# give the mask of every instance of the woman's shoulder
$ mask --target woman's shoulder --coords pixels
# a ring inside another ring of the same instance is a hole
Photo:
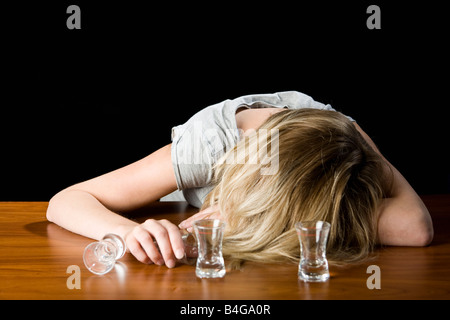
[[[287,109],[275,107],[271,107],[269,108],[247,108],[238,110],[235,115],[236,119],[237,128],[245,133],[246,131],[251,130],[255,130],[261,126],[268,118],[274,114]]]

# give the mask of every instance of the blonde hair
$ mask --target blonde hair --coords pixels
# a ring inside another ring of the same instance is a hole
[[[216,185],[204,202],[203,209],[216,204],[227,224],[224,235],[223,248],[225,259],[235,266],[245,261],[269,262],[273,263],[289,261],[299,263],[299,243],[294,225],[297,221],[320,220],[329,222],[331,226],[327,248],[327,256],[330,262],[340,263],[356,261],[367,257],[376,244],[377,226],[376,210],[380,200],[384,197],[386,188],[386,177],[383,173],[383,160],[368,144],[360,134],[350,120],[338,112],[313,109],[299,109],[280,112],[273,115],[258,129],[272,132],[272,136],[254,134],[252,138],[244,138],[217,163],[214,174]],[[270,163],[277,163],[277,171],[272,174],[260,173]],[[261,157],[269,157],[271,161],[249,161],[256,154]],[[236,162],[236,156],[247,161]],[[279,144],[274,147],[275,139]]]

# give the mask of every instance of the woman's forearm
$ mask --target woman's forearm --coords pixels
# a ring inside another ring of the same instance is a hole
[[[106,233],[115,233],[125,238],[133,229],[140,225],[116,213],[117,212],[128,212],[146,205],[175,190],[177,186],[171,159],[171,145],[169,144],[156,151],[144,158],[124,167],[80,183],[71,186],[55,195],[50,201],[47,213],[47,219],[72,232],[95,239],[101,239]]]
[[[386,170],[388,179],[392,182],[392,187],[389,191],[389,198],[383,199],[377,214],[378,222],[378,242],[385,245],[408,246],[424,246],[430,244],[434,236],[432,221],[429,212],[420,198],[415,191],[401,173],[385,159],[369,136],[360,128],[358,124],[354,123],[354,125],[368,143],[384,160],[386,164]]]
[[[124,237],[126,233],[138,224],[107,209],[104,205],[88,192],[82,190],[72,189],[67,189],[58,193],[50,200],[47,212],[47,219],[72,232],[91,238],[99,240],[107,233],[114,233]]]

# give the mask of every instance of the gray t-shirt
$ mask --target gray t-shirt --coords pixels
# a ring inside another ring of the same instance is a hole
[[[171,158],[179,191],[161,199],[161,201],[186,200],[190,204],[196,207],[201,207],[207,195],[212,189],[213,167],[214,163],[237,144],[240,138],[240,133],[237,127],[235,115],[237,110],[241,107],[253,108],[258,107],[273,107],[294,109],[311,108],[335,111],[332,107],[313,100],[310,96],[293,91],[270,94],[260,94],[243,96],[232,100],[226,100],[203,109],[190,118],[186,123],[172,128],[172,139]]]

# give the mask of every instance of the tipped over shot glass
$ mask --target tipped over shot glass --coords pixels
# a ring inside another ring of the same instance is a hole
[[[86,267],[90,272],[99,275],[103,275],[111,271],[114,267],[116,260],[117,260],[123,257],[127,249],[125,241],[119,235],[113,234],[107,234],[99,241],[91,243],[84,249],[83,260]],[[195,264],[197,257],[197,241],[194,234],[190,233],[183,229],[180,231],[185,250],[185,255],[182,259],[178,260],[179,263],[191,265]],[[159,248],[158,243],[154,241],[155,245]]]
[[[126,245],[124,240],[119,236],[115,234],[106,234],[100,241],[94,242],[90,244],[85,248],[83,256],[83,260],[86,267],[89,271],[95,274],[99,275],[103,275],[111,271],[115,264],[116,260],[122,258],[126,251]]]
[[[198,255],[196,265],[196,275],[200,278],[221,278],[225,276],[226,272],[222,251],[223,232],[226,224],[222,221],[217,219],[205,219],[203,220],[198,220],[193,223],[194,229],[198,244]]]
[[[295,226],[300,244],[300,259],[298,271],[298,278],[307,282],[324,282],[328,280],[330,276],[329,272],[328,263],[326,256],[326,246],[331,225],[327,222],[321,221],[307,221],[295,223]]]

